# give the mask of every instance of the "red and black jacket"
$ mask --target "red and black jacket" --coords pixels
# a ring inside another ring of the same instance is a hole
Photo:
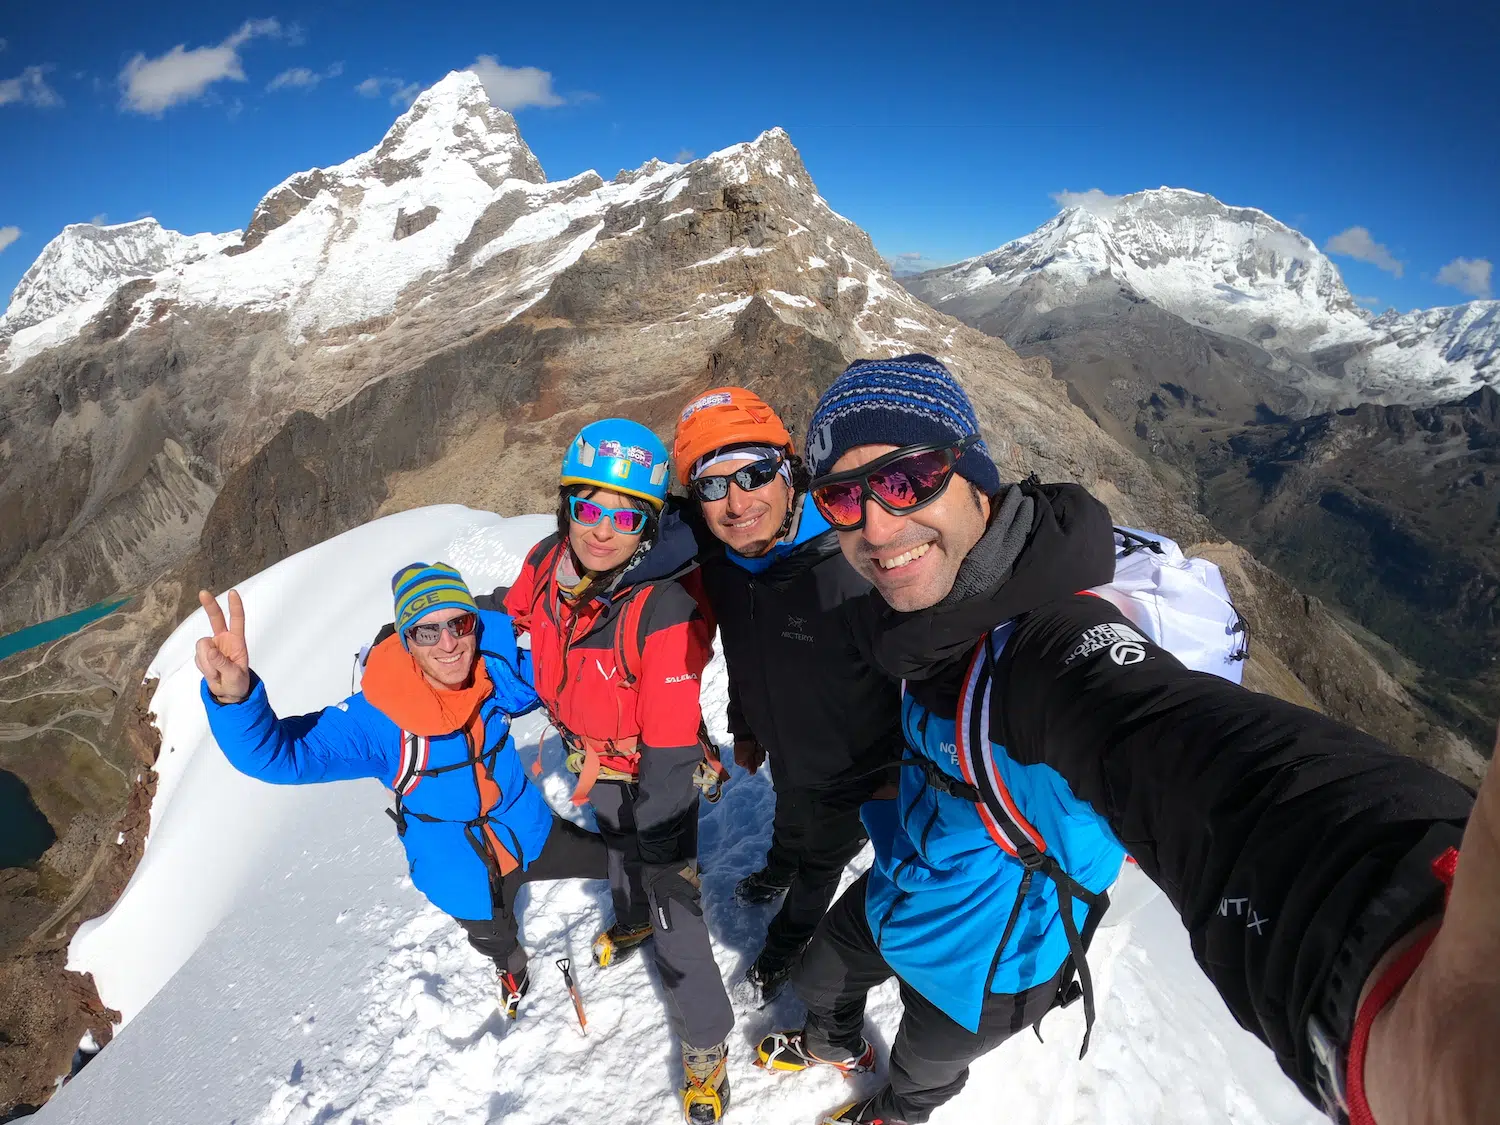
[[[600,765],[632,776],[639,788],[635,809],[642,856],[647,863],[669,863],[685,857],[674,854],[679,826],[696,808],[693,774],[704,753],[698,737],[702,721],[699,695],[703,670],[712,656],[713,624],[701,610],[695,541],[690,531],[670,511],[662,520],[657,541],[611,589],[574,604],[563,597],[556,581],[557,564],[567,545],[554,533],[532,548],[514,585],[494,593],[522,631],[530,631],[536,692],[566,739],[595,751]]]

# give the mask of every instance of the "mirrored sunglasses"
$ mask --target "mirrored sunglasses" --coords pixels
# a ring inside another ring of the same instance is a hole
[[[635,508],[608,508],[593,501],[572,495],[569,499],[570,520],[581,526],[591,528],[597,526],[607,517],[611,519],[616,530],[627,535],[640,535],[644,529],[648,518],[647,513]]]
[[[904,447],[851,471],[827,475],[812,482],[810,492],[816,506],[834,528],[845,531],[859,529],[865,523],[866,502],[872,499],[891,515],[907,515],[938,499],[946,488],[962,455],[978,438],[971,437],[956,445],[921,445]]]
[[[753,491],[763,487],[777,476],[783,463],[781,457],[769,457],[744,466],[730,474],[719,476],[702,476],[694,479],[689,486],[694,497],[701,502],[713,502],[727,498],[730,482],[734,483],[743,491]]]
[[[406,635],[410,642],[425,647],[436,645],[444,631],[449,632],[456,641],[472,634],[477,626],[477,616],[470,611],[445,622],[435,623],[420,623],[409,627],[406,631]]]

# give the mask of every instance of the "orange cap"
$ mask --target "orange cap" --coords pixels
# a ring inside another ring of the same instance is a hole
[[[772,408],[751,391],[738,387],[722,387],[707,391],[695,397],[683,410],[676,428],[672,454],[679,483],[686,484],[696,461],[708,453],[734,445],[755,444],[793,450],[792,440],[785,426]]]

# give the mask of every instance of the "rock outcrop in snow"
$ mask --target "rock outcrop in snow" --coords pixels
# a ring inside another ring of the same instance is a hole
[[[1306,398],[1308,411],[1353,405],[1361,401],[1427,403],[1461,397],[1484,383],[1500,384],[1500,302],[1478,301],[1454,308],[1372,318],[1350,295],[1336,266],[1308,238],[1257,209],[1228,206],[1207,194],[1163,187],[1118,198],[1098,197],[1067,208],[1038,230],[984,255],[904,281],[914,293],[971,324],[986,318],[1005,325],[1024,311],[1034,316],[1116,297],[1148,302],[1196,327],[1256,345],[1291,369],[1285,382]]]

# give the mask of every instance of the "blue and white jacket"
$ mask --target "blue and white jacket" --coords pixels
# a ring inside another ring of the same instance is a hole
[[[510,732],[511,719],[538,706],[527,653],[517,648],[509,615],[480,610],[479,649],[494,689],[479,707],[484,743],[479,762],[461,768],[473,755],[463,730],[416,740],[405,738],[400,716],[400,699],[382,700],[383,710],[366,695],[372,689],[370,668],[366,673],[366,689],[320,712],[281,719],[273,712],[264,683],[254,675],[250,695],[238,704],[222,705],[202,685],[202,697],[213,735],[230,763],[242,773],[275,784],[299,784],[373,777],[394,788],[402,781],[405,827],[401,837],[413,882],[436,906],[458,919],[479,920],[493,917],[491,886],[497,843],[524,869],[541,853],[555,818],[540,791],[530,782]],[[427,771],[408,789],[412,769]]]

